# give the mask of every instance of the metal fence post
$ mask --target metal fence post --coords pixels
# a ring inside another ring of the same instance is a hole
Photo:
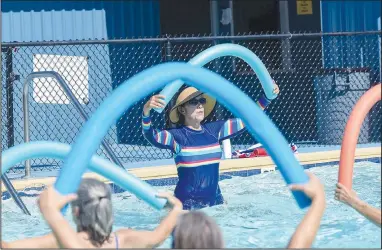
[[[7,147],[9,148],[14,145],[14,129],[13,121],[14,123],[13,114],[13,81],[16,79],[13,73],[12,46],[8,48],[3,50],[2,47],[1,53],[5,52],[6,68],[6,82],[7,116],[8,116],[7,121],[7,131],[8,143]],[[2,182],[6,188],[8,192],[22,211],[27,215],[31,215],[30,213],[16,191],[11,182],[5,172],[1,177]],[[2,141],[0,145],[0,149],[2,152]],[[2,134],[2,127],[0,127],[0,134]],[[2,89],[1,87],[0,96],[2,96]],[[2,103],[0,103],[0,107],[2,110]],[[2,160],[0,155],[0,161]]]
[[[382,54],[382,50],[381,46],[382,46],[381,40],[381,36],[379,36],[378,40],[379,56],[379,60],[380,58],[379,63],[380,63],[379,68],[379,81],[382,82],[382,57],[381,52]],[[381,25],[381,20],[382,20],[380,16],[378,19],[378,30],[382,32]]]
[[[8,47],[5,54],[6,68],[6,97],[7,103],[6,101],[7,117],[7,134],[8,148],[12,147],[14,144],[14,124],[13,103],[13,93],[14,95],[13,84],[14,79],[13,70],[13,69],[12,47]]]
[[[286,34],[290,34],[289,20],[289,16],[288,1],[280,1],[279,5],[280,17],[280,28],[282,33]],[[282,58],[282,62],[283,70],[287,70],[291,69],[292,65],[291,58],[291,49],[290,38],[286,38],[281,40]]]
[[[167,41],[165,46],[165,50],[166,56],[165,58],[166,62],[171,62],[172,60],[172,46],[169,35],[168,37],[167,35]],[[166,123],[166,127],[173,128],[177,126],[171,122],[169,116],[169,112],[167,112],[165,113]],[[168,105],[169,108],[173,107],[175,103],[175,98],[172,98],[169,103],[171,105]]]
[[[165,47],[166,55],[166,61],[172,61],[172,45],[169,38],[168,37],[166,44],[166,49]]]

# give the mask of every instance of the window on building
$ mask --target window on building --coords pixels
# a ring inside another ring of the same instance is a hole
[[[35,54],[33,57],[33,71],[55,71],[63,77],[77,99],[82,104],[87,104],[89,100],[89,86],[88,63],[87,58],[82,56],[67,56],[43,54]],[[48,77],[46,78],[35,78],[33,81],[33,98],[37,103],[58,104],[68,104],[71,102],[55,78]]]
[[[280,13],[283,9],[279,0],[221,0],[213,2],[209,1],[192,1],[164,0],[159,3],[160,5],[161,35],[185,35],[189,36],[203,34],[231,35],[242,34],[277,33],[281,31],[285,32],[280,25]],[[281,68],[287,69],[291,65],[284,62],[289,60],[290,55],[283,53],[289,49],[284,41],[275,39],[271,40],[267,40],[247,40],[245,41],[235,40],[235,42],[244,46],[251,50],[262,59],[267,68],[271,71],[277,71]],[[211,41],[206,41],[202,42],[178,42],[172,44],[172,60],[183,60],[187,61],[200,52],[211,46]],[[241,61],[237,64],[233,64],[237,72],[248,73],[246,64]],[[215,28],[213,31],[212,26]]]
[[[279,0],[257,0],[253,1],[249,0],[234,0],[233,5],[234,27],[235,33],[251,33],[272,32],[276,32],[280,30],[279,19]]]
[[[254,1],[242,0],[234,0],[233,2],[234,34],[253,34],[278,33],[281,31],[280,18],[280,5],[279,0],[258,0]],[[255,53],[263,62],[269,71],[278,71],[282,66],[282,49],[283,41],[278,39],[256,40],[238,41],[236,42],[246,47]],[[254,74],[243,61],[238,61],[235,65],[236,71],[245,74]]]
[[[210,1],[190,1],[168,0],[164,0],[160,2],[160,12],[161,34],[163,35],[167,34],[174,35],[188,35],[209,34],[211,33],[210,10]]]

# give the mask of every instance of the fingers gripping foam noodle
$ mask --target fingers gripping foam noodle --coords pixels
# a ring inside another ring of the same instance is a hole
[[[381,100],[381,82],[379,84],[368,90],[359,100],[356,104],[349,118],[345,128],[342,144],[340,158],[338,178],[338,182],[344,185],[347,189],[352,189],[353,167],[356,147],[358,140],[359,135],[362,124],[366,116],[370,110],[377,102]]]
[[[179,79],[186,81],[197,88],[216,97],[218,101],[224,105],[238,117],[242,118],[244,122],[248,127],[249,131],[265,148],[280,169],[282,175],[287,183],[306,183],[308,178],[291,151],[286,140],[272,122],[252,100],[231,83],[222,77],[206,69],[192,66],[185,63],[165,63],[143,71],[121,84],[99,107],[93,115],[82,128],[63,166],[55,184],[56,189],[63,194],[67,194],[76,192],[89,161],[109,129],[125,111],[135,103],[151,93],[160,89],[167,83]],[[301,192],[292,192],[298,204],[302,208],[310,205],[310,199]],[[126,93],[129,93],[129,98],[126,98]]]
[[[227,56],[235,56],[243,60],[250,65],[258,77],[266,95],[268,99],[272,100],[278,96],[273,93],[273,81],[269,73],[264,65],[260,59],[250,50],[242,46],[228,43],[229,44],[223,44],[217,45],[203,51],[189,61],[188,64],[201,67],[215,59],[220,57]],[[165,96],[165,106],[172,99],[175,94],[184,83],[182,80],[177,80],[167,85],[160,94]],[[163,111],[163,108],[155,108],[156,111],[160,113]],[[215,85],[217,83],[209,82],[209,84]]]
[[[147,183],[130,174],[111,162],[101,157],[95,155],[90,160],[89,164],[87,164],[92,171],[103,176],[108,179],[113,180],[113,182],[126,190],[134,194],[139,198],[150,204],[152,206],[157,209],[162,209],[167,200],[156,197],[156,190]],[[36,141],[18,145],[10,148],[2,153],[2,175],[9,169],[18,163],[32,158],[47,157],[57,159],[64,160],[69,153],[71,149],[70,145],[61,143],[44,141]],[[70,179],[67,179],[67,185],[71,184]]]

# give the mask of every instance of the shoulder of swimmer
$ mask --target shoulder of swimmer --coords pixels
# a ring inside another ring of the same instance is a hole
[[[151,231],[139,231],[131,229],[125,228],[127,229],[120,229],[116,231],[116,232],[119,242],[121,248],[128,248],[126,247],[135,248],[149,248],[155,245],[156,244],[155,239],[155,237],[152,237],[153,232]]]
[[[31,247],[36,248],[55,248],[59,247],[57,244],[56,238],[55,238],[54,234],[49,234],[43,236],[28,238],[17,240],[10,242],[6,242],[2,241],[1,243],[1,247],[5,249],[6,248],[16,248],[20,249],[31,248]]]
[[[89,239],[89,237],[88,233],[84,232],[78,232],[77,235],[80,241],[81,241],[81,245],[84,247],[89,248],[95,248],[95,247],[91,242]]]

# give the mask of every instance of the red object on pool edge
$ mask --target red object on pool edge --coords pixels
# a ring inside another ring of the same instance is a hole
[[[257,148],[253,151],[252,155],[257,156],[266,156],[268,155],[265,149],[263,148]]]
[[[238,151],[235,151],[233,155],[233,158],[249,158],[262,157],[269,156],[264,147],[259,147],[257,148],[256,148],[251,152],[246,151],[242,152]],[[298,153],[297,148],[297,146],[293,143],[290,144],[291,149],[294,154]]]

